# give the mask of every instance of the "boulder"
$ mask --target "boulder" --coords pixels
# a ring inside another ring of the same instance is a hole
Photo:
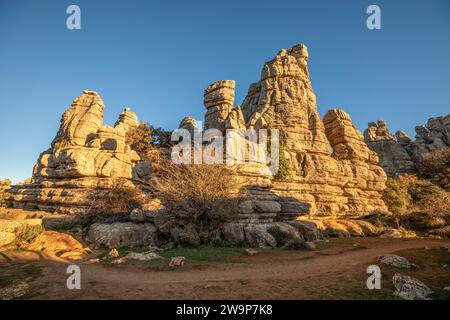
[[[184,266],[185,262],[186,262],[186,258],[181,256],[177,256],[179,257],[173,257],[169,263],[169,267],[180,267]]]
[[[138,223],[145,222],[146,218],[146,215],[143,210],[139,208],[136,208],[132,210],[129,216],[130,220],[133,222]]]
[[[222,226],[222,233],[224,237],[224,239],[232,243],[239,244],[237,243],[242,243],[246,240],[245,239],[244,225],[237,223],[228,223]]]
[[[297,221],[288,221],[287,223],[297,229],[300,233],[305,239],[305,240],[310,241],[322,240],[323,239],[323,235],[321,231],[319,230],[314,222],[299,220],[295,220]]]
[[[245,237],[250,246],[255,247],[276,247],[277,243],[274,237],[267,231],[267,227],[265,225],[255,224],[250,224],[244,228]]]
[[[124,257],[127,259],[131,260],[148,261],[156,259],[160,259],[162,257],[157,254],[153,252],[146,252],[140,253],[134,252],[130,252]]]
[[[87,240],[98,246],[102,246],[110,248],[131,247],[129,248],[138,247],[146,247],[155,245],[156,227],[150,223],[142,223],[138,224],[130,222],[115,222],[117,223],[107,224],[96,223],[90,226],[87,236]]]
[[[378,262],[395,267],[400,268],[404,268],[408,269],[413,268],[418,268],[417,264],[411,263],[405,258],[397,255],[391,254],[387,255],[381,256],[378,257]]]
[[[430,300],[429,296],[434,292],[422,282],[417,279],[410,276],[395,273],[392,279],[394,286],[396,290],[394,294],[406,300]]]
[[[266,229],[275,239],[278,246],[282,246],[289,242],[296,241],[304,241],[303,237],[296,228],[286,223],[278,222],[267,224]]]

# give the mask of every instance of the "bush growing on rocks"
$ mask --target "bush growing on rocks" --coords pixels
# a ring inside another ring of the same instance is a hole
[[[148,154],[153,148],[151,143],[153,139],[152,138],[152,132],[151,128],[148,123],[142,123],[138,126],[133,128],[127,131],[126,139],[126,143],[131,146],[131,149],[135,151],[139,154],[142,159],[146,159]]]
[[[181,245],[195,246],[203,244],[210,244],[217,240],[220,236],[221,225],[227,221],[227,217],[237,208],[238,198],[238,190],[235,196],[230,195],[230,191],[237,190],[234,178],[229,168],[223,165],[194,164],[190,165],[175,165],[166,160],[161,160],[159,167],[153,178],[157,195],[165,207],[165,214],[159,216],[155,223],[161,234]]]

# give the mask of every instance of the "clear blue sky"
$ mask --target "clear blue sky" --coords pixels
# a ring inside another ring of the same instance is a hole
[[[98,90],[106,104],[105,121],[112,125],[124,106],[131,106],[141,120],[168,129],[175,128],[183,116],[189,115],[202,120],[205,111],[202,102],[203,89],[217,79],[235,79],[237,84],[236,103],[242,103],[249,84],[259,79],[261,66],[281,49],[302,42],[308,45],[310,54],[309,65],[313,86],[318,98],[318,108],[322,117],[329,108],[340,107],[347,111],[362,132],[369,122],[381,118],[386,120],[392,132],[401,129],[413,136],[415,125],[424,123],[428,117],[450,113],[450,0],[393,1],[359,0],[299,1],[228,0],[224,1],[97,1],[0,0],[0,179],[9,177],[18,182],[29,176],[40,152],[48,148],[58,128],[61,115],[83,89]],[[366,8],[371,4],[379,4],[382,15],[382,30],[369,31],[366,27]],[[74,3],[81,7],[82,29],[70,31],[66,28],[66,7]]]

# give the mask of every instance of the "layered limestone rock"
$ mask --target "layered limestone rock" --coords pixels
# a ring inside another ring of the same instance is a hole
[[[415,129],[416,134],[415,141],[406,147],[410,154],[413,159],[417,161],[421,159],[424,154],[437,150],[450,147],[450,114],[444,116],[429,118],[425,126],[417,126]]]
[[[96,92],[84,91],[82,95],[75,99],[70,108],[63,114],[58,132],[52,143],[50,148],[41,154],[33,170],[32,179],[23,185],[11,187],[8,202],[10,206],[29,209],[37,209],[62,213],[87,213],[90,209],[92,195],[99,190],[111,188],[119,182],[132,188],[133,167],[140,159],[139,155],[126,143],[126,133],[139,125],[136,115],[127,107],[121,114],[114,127],[103,124],[104,103]]]
[[[450,147],[450,114],[445,116],[430,118],[425,126],[418,126],[415,128],[416,134],[414,141],[402,131],[398,131],[394,136],[388,129],[385,121],[381,120],[369,123],[368,127],[364,133],[364,137],[367,144],[371,149],[377,153],[380,159],[380,164],[389,176],[392,176],[417,172],[415,164],[423,158],[428,153],[438,150]]]
[[[364,133],[364,138],[369,148],[378,154],[380,160],[379,164],[389,176],[393,176],[415,172],[415,165],[405,148],[405,147],[411,139],[404,132],[397,132],[395,136],[389,131],[385,121],[379,120],[380,121],[370,123]]]
[[[205,115],[205,129],[215,128],[224,131],[227,129],[245,129],[244,117],[241,108],[234,108],[235,86],[235,81],[231,80],[221,80],[216,82],[215,82],[205,89],[204,96],[204,106],[206,107],[207,111]]]
[[[289,49],[280,51],[275,58],[267,62],[263,68],[260,81],[251,85],[241,107],[233,109],[232,102],[234,82],[226,81],[217,81],[205,90],[205,105],[208,110],[205,117],[208,128],[224,129],[226,120],[234,110],[242,111],[246,129],[276,128],[280,130],[281,151],[287,160],[290,175],[282,179],[261,175],[261,164],[245,164],[238,166],[236,173],[243,188],[247,190],[247,200],[243,203],[237,216],[244,222],[269,222],[275,220],[294,220],[300,215],[345,216],[358,217],[373,211],[387,211],[385,205],[381,198],[380,192],[385,186],[386,176],[382,168],[377,165],[378,157],[365,145],[363,137],[353,124],[349,116],[343,111],[336,109],[330,110],[322,121],[317,111],[316,97],[312,88],[307,67],[308,53],[306,46],[301,43]],[[212,119],[210,110],[211,105],[219,106],[220,115]],[[333,154],[330,145],[335,149]]]

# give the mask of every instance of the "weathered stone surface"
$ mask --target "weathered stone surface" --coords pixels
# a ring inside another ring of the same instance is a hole
[[[380,164],[389,176],[412,173],[416,172],[416,164],[425,156],[430,152],[450,147],[450,115],[431,118],[427,121],[426,125],[420,126],[416,126],[415,131],[416,131],[415,142],[402,131],[396,132],[395,137],[388,129],[385,121],[379,119],[376,123],[371,122],[364,133],[365,140],[369,147],[379,155],[380,159]]]
[[[410,262],[405,258],[397,255],[391,254],[387,255],[381,256],[378,257],[378,262],[395,267],[400,268],[404,268],[408,269],[412,268],[416,268],[419,267],[415,264]]]
[[[244,225],[236,223],[228,223],[222,226],[222,233],[224,237],[224,239],[232,243],[243,243],[245,240]]]
[[[153,252],[143,252],[145,253],[129,252],[125,257],[126,259],[144,261],[148,261],[161,258],[161,256]]]
[[[139,125],[136,115],[127,107],[121,114],[114,127],[103,124],[103,117],[104,105],[99,95],[92,91],[84,91],[82,95],[75,99],[70,108],[63,114],[60,127],[49,149],[41,154],[33,170],[33,176],[30,181],[20,186],[13,186],[9,191],[8,205],[16,208],[35,209],[75,214],[88,212],[91,205],[88,198],[99,189],[110,188],[114,183],[115,179],[123,179],[133,187],[130,182],[133,177],[133,168],[140,158],[136,152],[132,151],[126,140],[126,135],[128,131]]]
[[[155,244],[156,229],[154,225],[149,223],[143,223],[137,224],[129,222],[122,223],[118,222],[117,223],[107,224],[94,223],[90,228],[87,235],[87,240],[98,246],[104,246],[110,248],[129,247],[154,246]]]
[[[406,300],[430,300],[429,296],[434,292],[422,282],[417,279],[410,276],[404,275],[398,273],[393,276],[392,280],[396,290],[394,294]]]
[[[386,175],[378,165],[378,156],[367,147],[361,134],[353,124],[349,116],[341,110],[332,109],[322,121],[317,111],[316,98],[311,85],[307,64],[309,56],[305,45],[301,44],[286,50],[281,50],[276,57],[265,64],[262,71],[260,81],[251,85],[247,95],[240,107],[247,129],[256,129],[272,128],[280,130],[280,141],[284,155],[289,165],[289,177],[282,180],[261,175],[263,164],[240,165],[236,173],[244,188],[251,191],[256,190],[259,194],[249,194],[253,201],[266,200],[279,202],[282,207],[273,218],[267,210],[263,215],[248,211],[239,213],[237,219],[247,222],[254,221],[269,222],[275,218],[285,221],[294,220],[301,215],[338,216],[360,217],[372,211],[387,211],[379,192],[385,188]],[[216,128],[222,130],[225,126],[227,117],[238,111],[232,111],[234,83],[219,80],[205,90],[205,105],[208,109],[205,119],[208,128]],[[220,112],[212,120],[210,108],[219,106]],[[333,156],[329,144],[334,148]],[[272,196],[278,199],[265,199]]]
[[[184,266],[185,262],[186,262],[186,258],[181,256],[177,257],[173,257],[169,263],[169,267],[180,267]]]
[[[395,176],[395,175],[411,173],[415,172],[415,166],[410,156],[403,145],[405,145],[410,138],[405,134],[401,132],[397,132],[396,137],[389,131],[385,121],[380,120],[375,123],[369,123],[369,127],[365,130],[364,134],[365,140],[370,149],[377,153],[379,157],[381,166],[389,176]]]
[[[287,223],[297,229],[300,233],[305,239],[305,240],[310,241],[322,240],[323,236],[322,232],[318,229],[315,223],[308,221],[288,221]]]

